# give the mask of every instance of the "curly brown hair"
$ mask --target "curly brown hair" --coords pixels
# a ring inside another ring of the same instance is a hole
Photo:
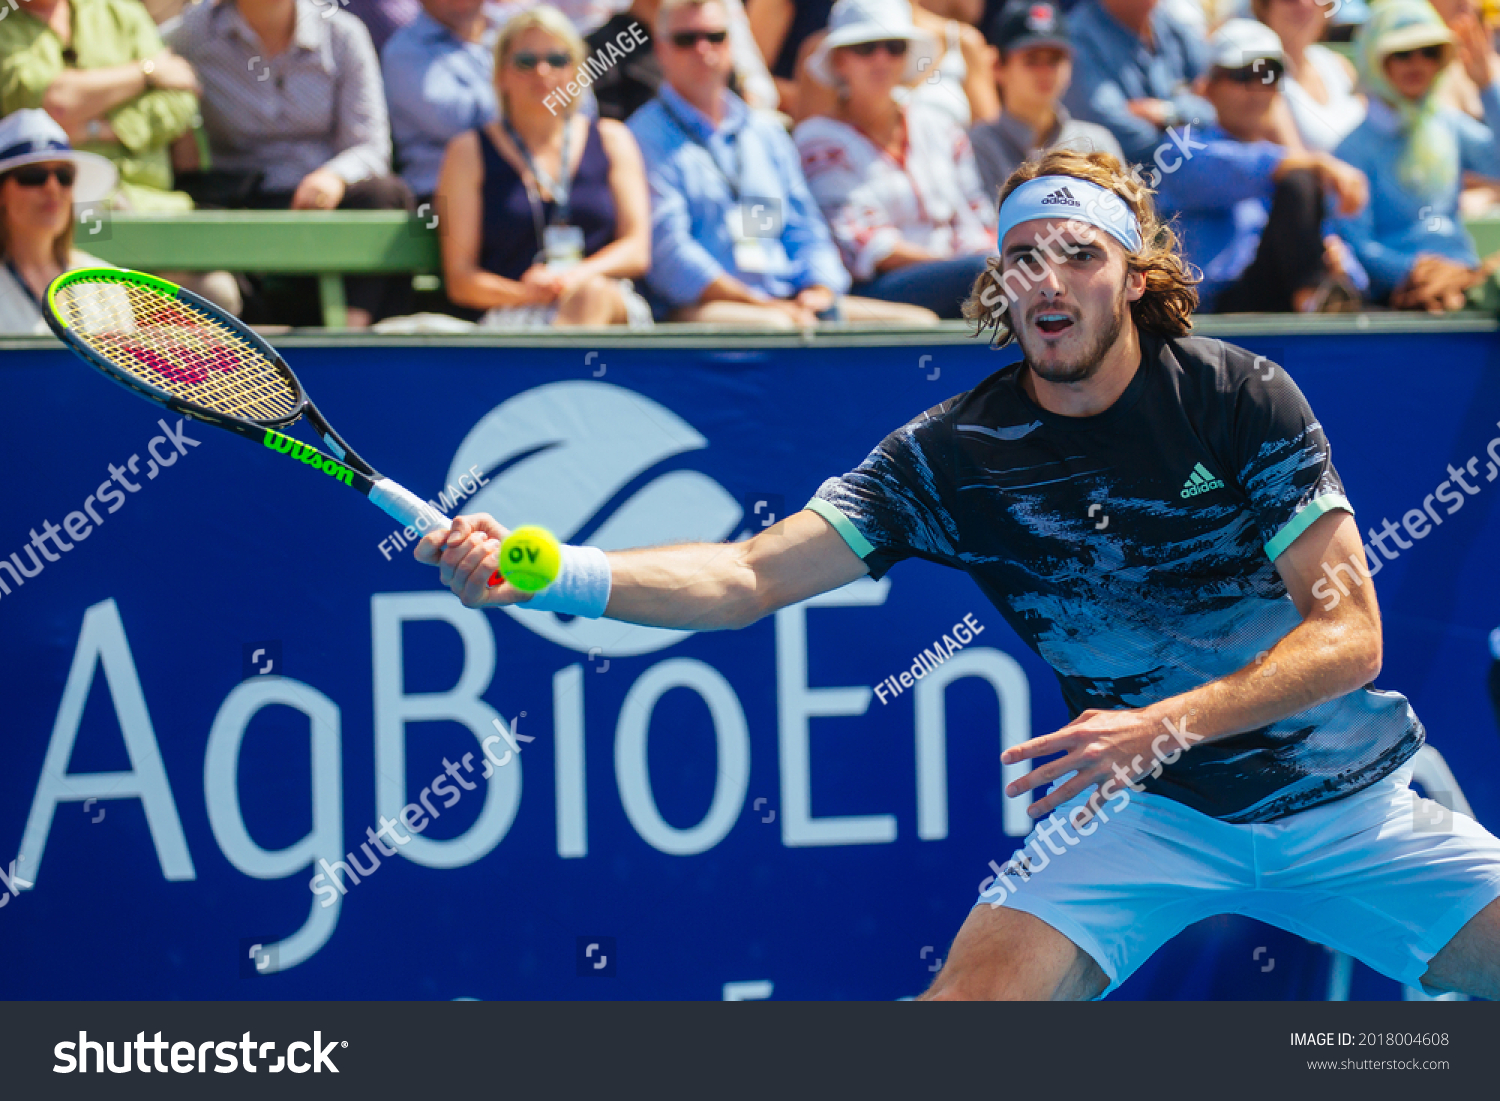
[[[1180,254],[1179,240],[1171,227],[1156,214],[1149,187],[1141,180],[1139,172],[1129,170],[1111,154],[1103,152],[1084,153],[1057,147],[1036,160],[1021,164],[1002,185],[999,195],[1001,204],[1019,186],[1040,176],[1068,176],[1088,181],[1119,195],[1139,223],[1143,248],[1127,257],[1128,270],[1145,274],[1146,286],[1143,296],[1129,305],[1137,327],[1164,336],[1180,336],[1192,331],[1192,314],[1198,304],[1196,285],[1200,281]],[[993,347],[1004,347],[1014,339],[1006,314],[1007,292],[1002,278],[1002,261],[998,255],[991,257],[962,307],[963,316],[975,323],[975,335],[993,328]]]

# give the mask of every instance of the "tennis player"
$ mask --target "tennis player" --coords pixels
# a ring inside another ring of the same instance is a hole
[[[532,607],[695,631],[742,627],[782,607],[916,557],[966,570],[1019,634],[1057,672],[1073,721],[1004,753],[1006,763],[1057,756],[1008,786],[1009,797],[1052,784],[1029,808],[1038,828],[980,893],[927,999],[1086,999],[1108,994],[1179,930],[1212,914],[1243,913],[1350,954],[1402,984],[1500,998],[1500,842],[1466,815],[1436,813],[1407,787],[1425,732],[1404,696],[1372,686],[1382,664],[1381,624],[1361,538],[1318,420],[1284,370],[1231,344],[1187,335],[1198,299],[1171,232],[1158,221],[1148,194],[1108,155],[1055,150],[1015,171],[1000,192],[999,250],[965,307],[1002,344],[1017,339],[1025,358],[892,432],[853,472],[825,481],[806,508],[749,541],[614,552],[567,546],[559,582],[530,600]],[[525,594],[487,584],[506,528],[479,514],[423,540],[416,551],[471,608],[518,602]]]

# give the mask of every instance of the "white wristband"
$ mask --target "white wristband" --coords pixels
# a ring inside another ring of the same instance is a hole
[[[564,545],[560,549],[561,562],[557,579],[549,586],[518,607],[597,619],[604,614],[611,588],[612,572],[605,552],[595,547]]]

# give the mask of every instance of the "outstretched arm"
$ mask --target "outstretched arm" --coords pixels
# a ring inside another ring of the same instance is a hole
[[[608,553],[612,584],[605,614],[609,618],[645,625],[696,630],[741,628],[778,609],[838,587],[867,574],[867,567],[827,522],[814,513],[804,509],[744,542],[688,544]],[[449,532],[434,532],[423,538],[414,552],[419,562],[439,565],[441,579],[469,608],[522,603],[531,597],[506,583],[492,588],[487,583],[495,568],[498,548],[508,531],[487,514],[456,518]]]

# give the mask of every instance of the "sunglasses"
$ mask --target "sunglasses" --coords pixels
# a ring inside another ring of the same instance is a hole
[[[1263,59],[1253,65],[1237,69],[1219,69],[1218,72],[1221,77],[1233,83],[1244,85],[1259,84],[1273,86],[1281,80],[1284,74],[1284,67],[1281,62],[1271,59]]]
[[[896,58],[904,57],[908,50],[909,42],[904,39],[890,39],[857,43],[848,47],[853,54],[862,57],[871,57],[879,50],[883,50],[890,56]]]
[[[727,40],[727,30],[713,30],[711,31],[688,31],[674,32],[670,37],[674,46],[681,49],[693,49],[701,39],[713,45],[721,45]]]
[[[562,52],[552,52],[539,55],[532,52],[527,51],[515,53],[512,58],[512,63],[517,70],[524,72],[530,72],[536,70],[541,62],[545,61],[552,69],[557,70],[571,66],[574,62],[569,54]]]
[[[29,188],[39,188],[45,186],[49,177],[55,176],[60,186],[64,188],[72,187],[76,179],[77,171],[74,165],[67,164],[54,167],[43,165],[31,165],[18,168],[8,174],[21,186]]]
[[[1438,45],[1430,45],[1424,47],[1413,49],[1392,52],[1387,57],[1400,61],[1407,61],[1418,55],[1428,61],[1436,62],[1441,61],[1445,52],[1445,47]]]

